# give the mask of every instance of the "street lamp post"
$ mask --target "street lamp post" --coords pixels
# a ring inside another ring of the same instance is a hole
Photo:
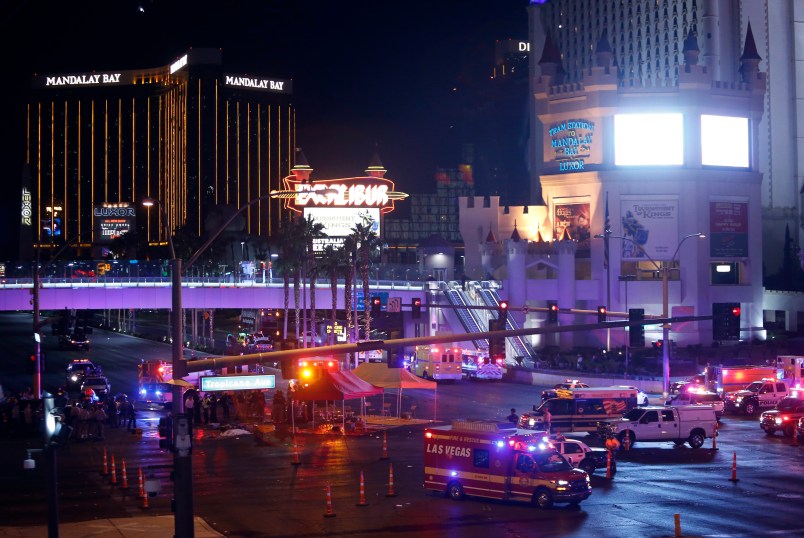
[[[174,440],[175,505],[174,532],[176,538],[192,538],[194,534],[194,518],[192,472],[191,443],[189,428],[192,417],[185,417],[182,413],[182,387],[174,382],[172,389],[172,401],[171,412],[173,416]],[[189,269],[200,256],[241,213],[258,202],[269,199],[272,195],[265,195],[254,199],[243,205],[228,218],[216,232],[212,233],[204,244],[183,264],[176,254],[172,237],[172,232],[163,203],[159,199],[145,198],[142,204],[147,207],[158,205],[168,243],[171,259],[171,305],[172,309],[171,324],[173,381],[186,377],[186,366],[183,360],[182,286],[182,271]]]
[[[699,232],[688,235],[682,238],[669,262],[663,261],[661,265],[654,260],[644,249],[644,248],[631,238],[612,234],[607,231],[605,234],[598,234],[594,236],[597,238],[613,238],[628,241],[637,247],[662,275],[662,299],[663,303],[662,318],[667,320],[668,316],[668,274],[670,269],[670,265],[675,262],[681,246],[686,240],[693,237],[704,238],[705,234]],[[669,324],[665,321],[662,326],[663,376],[663,396],[667,399],[669,392],[670,362],[669,349],[670,345],[669,338]]]

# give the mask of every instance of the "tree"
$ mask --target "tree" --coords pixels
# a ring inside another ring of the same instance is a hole
[[[314,221],[309,215],[308,218],[299,220],[300,230],[300,234],[303,239],[303,245],[305,246],[304,259],[304,270],[310,292],[310,308],[311,342],[315,342],[316,295],[315,295],[317,272],[314,253],[314,239],[325,237],[323,224]],[[304,327],[304,336],[306,341],[307,327]]]
[[[341,270],[344,277],[344,302],[346,314],[346,328],[350,341],[352,340],[352,325],[353,321],[352,316],[353,305],[352,298],[353,274],[355,246],[353,237],[349,236],[345,240],[342,251],[345,263]]]
[[[371,258],[381,249],[382,244],[374,228],[374,221],[367,217],[363,222],[355,225],[352,229],[352,237],[357,250],[357,261],[363,286],[364,308],[365,338],[370,340],[371,336],[370,296],[369,279],[369,269],[371,265]]]
[[[332,299],[331,308],[331,325],[333,329],[330,335],[329,344],[335,344],[335,334],[334,329],[337,322],[337,288],[338,278],[348,270],[351,272],[348,254],[343,248],[336,249],[331,245],[327,245],[324,250],[322,257],[317,259],[316,264],[320,273],[328,276],[330,281],[331,295]]]
[[[292,274],[294,280],[294,292],[296,316],[296,331],[298,340],[299,298],[298,289],[299,259],[300,261],[299,243],[301,239],[299,235],[299,228],[295,220],[290,220],[281,222],[278,234],[277,241],[279,248],[279,257],[277,261],[277,270],[282,273],[284,286],[284,326],[283,337],[287,339],[290,279]]]

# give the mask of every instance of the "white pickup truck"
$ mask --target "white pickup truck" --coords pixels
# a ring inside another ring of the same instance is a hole
[[[633,409],[626,413],[621,420],[611,422],[610,426],[616,430],[616,436],[622,447],[625,443],[627,437],[631,447],[638,442],[655,442],[670,441],[680,446],[686,442],[693,448],[698,448],[702,446],[706,438],[712,438],[715,434],[717,421],[714,407],[705,405],[691,405],[689,406],[650,406]]]

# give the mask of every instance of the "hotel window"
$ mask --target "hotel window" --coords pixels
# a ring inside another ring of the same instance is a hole
[[[712,261],[710,272],[712,286],[723,286],[747,284],[747,281],[743,281],[743,277],[747,279],[748,274],[745,267],[745,262],[741,261],[731,261]]]

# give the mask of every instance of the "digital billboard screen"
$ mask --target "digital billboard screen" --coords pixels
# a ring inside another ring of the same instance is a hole
[[[93,216],[94,220],[95,242],[102,244],[110,244],[115,238],[119,237],[135,228],[135,211],[133,207],[127,206],[112,207],[108,206],[98,206],[94,208]]]
[[[749,127],[748,118],[706,115],[701,115],[701,151],[702,165],[749,168]]]
[[[682,165],[684,157],[683,152],[684,143],[683,118],[682,113],[653,113],[649,114],[618,114],[614,116],[615,166],[653,166]]]
[[[373,231],[380,237],[380,208],[322,207],[304,208],[304,219],[310,218],[315,222],[323,225],[323,232],[327,237],[313,239],[313,252],[321,253],[329,243],[337,248],[343,244],[345,238],[352,234],[352,230],[356,225],[370,221]]]

